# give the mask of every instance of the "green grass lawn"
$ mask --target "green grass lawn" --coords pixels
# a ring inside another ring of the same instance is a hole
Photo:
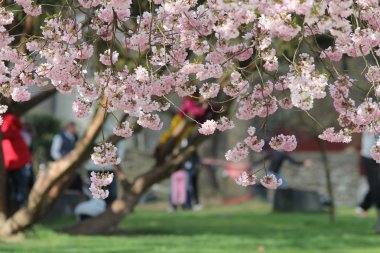
[[[69,236],[52,232],[51,227],[62,225],[63,221],[36,226],[32,231],[28,232],[25,240],[15,243],[8,244],[0,243],[0,253],[7,253],[14,252],[21,253],[114,253],[118,252],[129,253],[139,252],[144,253],[241,253],[259,252],[302,253],[309,252],[332,253],[380,253],[380,236],[373,233],[375,219],[373,215],[368,219],[354,217],[351,210],[340,210],[335,224],[329,225],[326,213],[303,214],[297,213],[287,214],[271,212],[268,206],[255,202],[245,204],[225,207],[212,207],[200,212],[187,212],[167,213],[164,208],[140,207],[136,212],[123,222],[120,230],[108,236]]]

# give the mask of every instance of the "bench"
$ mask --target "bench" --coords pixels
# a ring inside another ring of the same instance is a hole
[[[280,212],[307,212],[322,211],[322,205],[319,194],[315,192],[309,191],[300,190],[289,188],[285,189],[277,189],[275,192],[273,210]]]

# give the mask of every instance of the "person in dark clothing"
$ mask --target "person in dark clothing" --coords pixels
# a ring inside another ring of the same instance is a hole
[[[362,201],[359,205],[360,209],[361,210],[356,212],[359,213],[364,216],[367,216],[367,212],[371,207],[373,204],[372,197],[370,191],[368,190],[364,197]]]
[[[269,171],[270,171],[277,174],[279,173],[284,161],[288,160],[291,163],[295,165],[299,166],[304,164],[304,161],[297,161],[294,159],[289,155],[286,152],[272,151],[263,158],[271,161],[270,162]]]
[[[55,160],[59,160],[63,158],[70,153],[70,151],[74,149],[76,144],[78,140],[78,137],[76,133],[76,124],[73,122],[69,122],[65,127],[64,131],[54,136],[50,152],[51,157]],[[81,179],[80,174],[77,173],[74,178],[69,187],[69,189],[75,190],[82,191],[83,183]]]
[[[302,161],[298,161],[296,160],[287,153],[273,150],[272,150],[266,154],[263,158],[253,163],[254,164],[259,164],[265,162],[269,160],[270,162],[269,166],[267,170],[269,174],[273,174],[278,178],[282,178],[280,171],[285,161],[289,161],[292,164],[298,166],[304,165],[309,166],[311,162],[308,160]],[[260,184],[259,184],[254,188],[256,188],[257,194],[265,199],[267,199],[267,190]],[[283,178],[282,181],[282,185],[278,188],[282,189],[287,188],[287,183]]]
[[[273,173],[276,177],[280,175],[280,171],[284,162],[287,160],[292,164],[299,166],[304,164],[307,161],[297,161],[288,154],[289,153],[276,151],[272,151],[267,154],[260,160],[255,163],[256,164],[262,163],[268,160],[270,161],[270,163],[268,169],[269,173]],[[284,180],[283,183],[284,185]]]
[[[76,134],[76,126],[74,122],[69,122],[65,127],[64,131],[54,136],[52,144],[50,153],[52,158],[55,160],[57,160],[61,159],[67,155],[75,146],[78,139],[78,137]]]
[[[378,211],[378,222],[376,230],[376,232],[380,234],[380,166],[376,161],[372,159],[364,158],[364,164],[367,178],[370,190],[369,189],[369,194],[371,198],[371,202],[368,201],[368,203],[372,203],[377,207]]]
[[[380,165],[372,158],[371,154],[371,150],[380,136],[372,133],[363,133],[362,136],[361,148],[361,152],[360,152],[363,165],[367,179],[369,187],[369,193],[371,197],[373,203],[377,208],[378,216],[377,220],[376,233],[380,234]]]
[[[186,202],[188,207],[191,208],[196,211],[200,210],[204,207],[200,204],[199,195],[198,185],[199,171],[200,159],[198,154],[195,150],[191,156],[184,164],[184,168],[187,170],[188,174],[188,189],[187,202]],[[193,202],[194,199],[194,204]]]

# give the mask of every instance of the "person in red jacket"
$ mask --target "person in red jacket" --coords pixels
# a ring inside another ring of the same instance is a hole
[[[6,113],[3,117],[3,124],[1,125],[2,139],[2,145],[5,168],[7,172],[8,186],[7,184],[8,195],[12,201],[13,199],[17,208],[27,201],[28,187],[28,178],[26,169],[26,165],[31,162],[31,154],[22,136],[21,132],[23,129],[23,125],[18,117],[11,113]]]

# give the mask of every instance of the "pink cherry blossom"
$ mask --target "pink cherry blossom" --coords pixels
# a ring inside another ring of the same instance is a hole
[[[145,128],[148,128],[152,130],[159,130],[162,128],[163,124],[160,120],[159,116],[156,114],[151,114],[147,113],[149,114],[142,114],[139,118],[137,122],[140,125]]]
[[[342,59],[342,55],[343,55],[341,51],[334,49],[333,49],[330,47],[323,51],[322,50],[320,57],[322,58],[326,58],[326,57],[331,61],[340,61]]]
[[[0,25],[7,25],[12,23],[14,16],[12,12],[10,12],[6,11],[6,9],[2,7],[0,7]]]
[[[14,39],[13,37],[9,36],[9,34],[6,29],[2,26],[0,26],[0,48],[3,47],[4,47],[10,44]]]
[[[294,150],[297,146],[297,142],[295,136],[293,135],[285,135],[281,134],[274,137],[272,137],[269,143],[272,149],[279,151],[285,151],[290,152]]]
[[[248,149],[245,144],[241,143],[237,143],[235,147],[232,149],[227,151],[225,155],[226,159],[229,161],[238,162],[247,157],[249,152],[248,153]]]
[[[256,175],[247,173],[245,170],[239,177],[235,179],[236,184],[246,187],[252,185],[254,185],[256,183],[257,177]]]
[[[111,184],[114,178],[114,174],[112,173],[108,173],[96,172],[92,171],[90,175],[91,175],[90,180],[96,187],[104,187]]]
[[[353,133],[380,130],[380,107],[378,99],[380,95],[380,71],[377,58],[380,54],[380,6],[377,0],[338,0],[320,1],[304,0],[263,1],[183,0],[151,0],[137,12],[131,10],[132,4],[137,6],[137,0],[78,0],[53,9],[35,0],[15,0],[15,5],[3,4],[0,8],[0,95],[16,102],[29,100],[36,87],[48,86],[63,94],[75,94],[76,98],[71,109],[77,117],[85,117],[91,114],[92,105],[106,107],[106,113],[125,113],[134,118],[140,126],[154,130],[161,130],[164,126],[159,115],[170,108],[176,100],[187,96],[196,97],[209,103],[211,108],[208,120],[199,127],[198,133],[208,135],[234,128],[233,115],[239,120],[255,120],[257,116],[269,121],[275,113],[285,113],[291,109],[307,111],[332,101],[330,108],[336,112],[336,121],[342,130],[327,129],[318,137],[333,142],[349,142]],[[241,140],[230,150],[226,152],[226,160],[237,161],[246,158],[250,151],[260,152],[265,142],[258,137],[255,128],[249,128],[247,137]],[[109,143],[97,146],[92,158],[99,164],[106,166],[117,163],[116,147]],[[34,27],[34,36],[27,36],[26,40],[20,40],[20,35],[16,26],[22,26],[25,19],[20,19],[19,10],[34,16],[41,15],[41,27]],[[272,138],[269,144],[274,150],[285,151],[295,150],[297,143],[294,136],[279,135]],[[361,71],[350,72],[338,67],[343,57],[351,62],[362,61]],[[127,121],[114,128],[114,133],[124,137],[131,137],[132,131]],[[328,48],[319,49],[309,44],[319,36],[332,38]],[[282,45],[292,40],[299,47],[289,56],[283,53]],[[100,198],[109,194],[105,189],[93,189]],[[218,116],[227,109],[231,118]],[[106,45],[105,52],[99,52],[98,44]],[[316,116],[316,120],[324,120],[324,113]],[[92,71],[100,62],[105,66]],[[373,155],[377,157],[378,151],[374,148]]]
[[[105,54],[100,54],[100,62],[101,62],[105,65],[109,66],[116,63],[118,59],[119,53],[117,51],[113,51],[112,54],[112,60],[110,55],[111,53],[110,49],[107,50],[103,53]]]
[[[278,59],[276,56],[276,50],[274,49],[272,49],[268,52],[264,52],[262,57],[265,62],[266,63],[262,66],[268,71],[277,71],[277,70],[279,66]]]
[[[29,15],[34,16],[38,16],[42,14],[42,9],[41,5],[37,5],[33,4],[27,7],[24,7],[24,12]]]
[[[103,188],[111,184],[114,178],[114,174],[112,173],[108,173],[96,172],[92,171],[90,179],[91,183],[89,190],[90,190],[94,199],[105,199],[109,196],[109,191]]]
[[[261,140],[256,136],[249,136],[244,139],[244,143],[253,151],[257,152],[261,152],[265,143],[264,144],[264,140],[261,139]]]
[[[335,132],[334,128],[332,127],[324,130],[324,132],[318,136],[320,139],[325,140],[331,142],[343,143],[347,143],[351,142],[352,138],[351,137],[348,133],[347,131],[340,130],[339,132]]]
[[[17,102],[21,102],[30,100],[31,96],[30,92],[28,92],[27,88],[23,86],[21,87],[17,87],[13,88],[13,90],[11,94],[13,100]]]
[[[247,130],[248,135],[250,136],[254,136],[256,132],[256,128],[252,126],[250,126]]]
[[[79,3],[85,8],[89,8],[99,6],[97,5],[101,4],[102,0],[78,0]]]
[[[198,130],[199,133],[205,135],[210,135],[214,133],[217,127],[217,122],[213,120],[208,120],[204,122]]]
[[[94,152],[91,156],[91,158],[97,166],[98,165],[104,167],[109,166],[116,165],[120,163],[120,158],[117,158],[117,148],[111,143],[106,142],[98,146],[94,147]]]
[[[83,118],[88,116],[90,112],[91,106],[92,105],[91,102],[89,102],[78,96],[74,102],[72,107],[73,111],[78,118]]]
[[[275,175],[272,174],[264,176],[261,180],[260,178],[260,182],[265,188],[270,189],[276,189],[280,186],[282,185],[282,179],[276,179]]]
[[[234,122],[230,119],[224,116],[222,117],[218,120],[216,128],[220,131],[224,131],[232,129],[235,127]]]
[[[373,66],[369,67],[367,74],[364,76],[366,77],[368,81],[375,83],[380,82],[380,69],[376,66]]]
[[[122,122],[121,125],[113,129],[114,134],[118,136],[125,137],[123,138],[127,138],[131,136],[132,136],[133,132],[132,127],[131,129],[128,121],[124,121],[126,122]]]
[[[90,191],[92,195],[93,199],[106,199],[109,195],[109,190],[105,190],[101,188],[97,187],[93,184],[91,184],[89,188]]]
[[[202,96],[206,99],[215,98],[218,94],[220,88],[219,84],[215,83],[204,83],[200,89],[199,91]]]
[[[84,43],[79,45],[73,50],[76,57],[78,59],[83,59],[81,60],[88,59],[93,55],[93,46],[91,45],[86,44],[88,43]]]

